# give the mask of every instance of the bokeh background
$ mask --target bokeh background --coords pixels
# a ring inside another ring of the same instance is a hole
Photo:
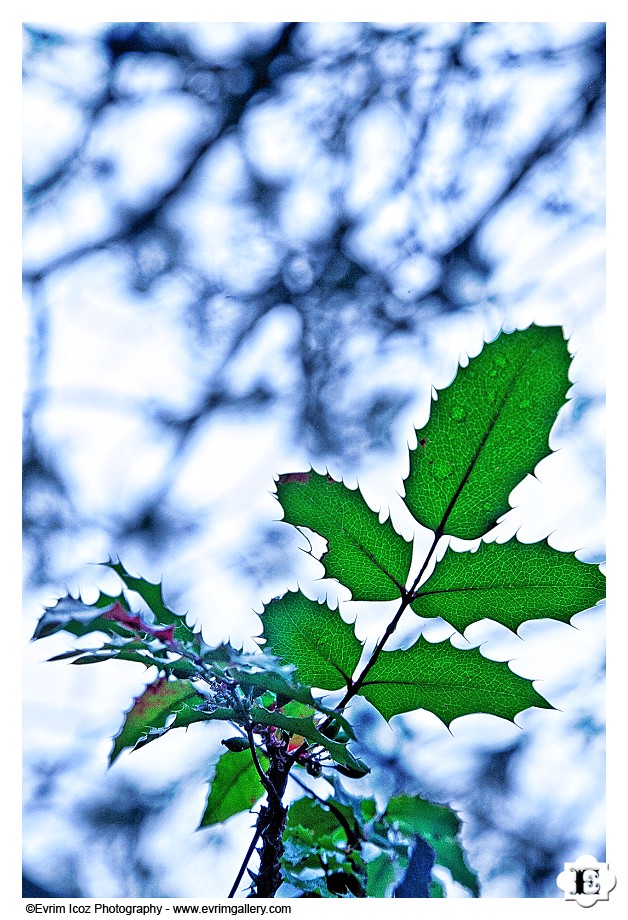
[[[86,669],[45,660],[69,647],[67,636],[27,643],[42,608],[64,592],[117,588],[115,576],[93,564],[118,555],[128,569],[164,583],[166,600],[201,626],[207,641],[252,645],[263,603],[299,583],[307,594],[337,602],[361,638],[377,638],[388,621],[387,605],[356,605],[303,550],[306,541],[284,523],[272,493],[276,474],[315,467],[362,489],[373,509],[390,508],[395,526],[423,546],[427,534],[408,517],[399,498],[415,428],[427,420],[432,386],[447,386],[459,365],[502,329],[559,324],[571,342],[573,388],[551,436],[554,453],[511,494],[511,510],[490,538],[542,539],[591,563],[604,560],[604,28],[602,23],[529,23],[128,22],[87,24],[27,23],[24,28],[24,280],[28,363],[24,403],[24,869],[30,892],[89,897],[224,897],[249,842],[250,815],[195,833],[224,730],[210,723],[175,732],[106,768],[110,740],[148,675],[132,664],[112,662]],[[386,723],[366,704],[356,713],[374,774],[367,781],[380,798],[396,792],[419,793],[454,806],[463,820],[463,840],[486,897],[563,897],[554,881],[564,862],[587,852],[604,859],[604,608],[600,605],[565,624],[532,621],[515,635],[487,620],[451,637],[459,646],[477,646],[532,679],[557,710],[528,710],[511,723],[481,714],[458,719],[450,732],[434,716],[421,711]],[[408,614],[396,641],[447,640],[452,628]],[[466,893],[445,877],[450,897]]]

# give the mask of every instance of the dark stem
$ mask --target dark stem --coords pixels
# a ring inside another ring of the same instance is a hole
[[[443,534],[443,529],[445,521],[445,517],[439,527],[435,532],[433,542],[423,563],[420,570],[413,583],[408,593],[410,596],[409,600],[412,601],[418,585],[425,572],[426,569],[439,541]]]
[[[268,805],[261,808],[258,818],[254,835],[228,897],[232,898],[235,894],[257,844],[261,836],[263,841],[262,854],[263,859],[266,843],[266,833],[268,826],[276,823],[275,815],[280,819],[283,812],[283,821],[281,825],[281,836],[285,822],[286,810],[282,804],[282,798],[293,761],[286,759],[285,768],[285,780],[282,787],[281,777],[277,785],[278,772],[272,770],[273,754],[269,751],[271,766],[267,775],[264,771],[258,757],[251,724],[247,721],[244,726],[254,764],[268,797]],[[256,886],[264,885],[262,864],[256,880]],[[274,896],[257,894],[252,896]],[[279,860],[283,851],[282,845]],[[279,876],[279,885],[282,880]],[[274,874],[274,861],[272,863]]]
[[[346,694],[337,708],[341,711],[351,699],[359,692],[363,685],[366,677],[377,661],[387,642],[395,630],[404,612],[414,599],[414,593],[433,555],[437,545],[442,535],[441,527],[435,532],[433,541],[419,572],[414,581],[411,588],[403,591],[401,603],[397,612],[386,628],[384,634],[375,647],[369,660],[358,677],[351,684],[348,688]]]
[[[269,801],[274,797],[276,800],[275,804],[281,805],[281,796],[278,797],[274,786],[270,779],[270,773],[267,775],[261,766],[257,754],[255,742],[253,736],[251,724],[247,721],[244,726],[249,744],[253,761],[263,786],[267,793]]]
[[[259,871],[254,881],[254,888],[249,897],[264,898],[273,898],[282,881],[281,860],[284,850],[282,838],[286,820],[287,810],[282,802],[293,761],[285,756],[284,752],[278,749],[268,751],[270,759],[270,766],[266,776],[274,794],[268,796],[268,805],[262,807],[258,819],[258,826],[262,842]]]

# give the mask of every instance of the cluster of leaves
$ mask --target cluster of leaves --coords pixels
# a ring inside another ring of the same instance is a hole
[[[549,451],[549,433],[568,392],[569,353],[560,328],[533,327],[499,336],[458,372],[454,382],[435,399],[428,424],[417,433],[417,446],[410,453],[405,502],[414,519],[434,533],[430,550],[422,561],[413,559],[413,546],[368,506],[360,492],[313,470],[279,476],[276,493],[287,523],[320,534],[329,546],[321,560],[326,577],[340,581],[357,601],[398,601],[397,611],[368,656],[350,624],[335,610],[296,591],[274,599],[264,608],[260,652],[247,655],[227,644],[213,649],[164,603],[161,586],[130,575],[119,562],[108,562],[128,591],[138,594],[149,613],[133,613],[127,595],[100,595],[93,605],[67,595],[41,616],[35,639],[63,630],[77,637],[104,632],[108,641],[93,650],[72,650],[60,656],[81,665],[118,658],[157,668],[158,676],[134,702],[113,745],[112,763],[124,749],[135,749],[177,727],[216,719],[236,725],[239,735],[223,740],[227,750],[218,761],[201,826],[213,825],[250,808],[267,793],[269,806],[260,812],[256,840],[268,831],[272,807],[276,816],[275,866],[281,859],[283,878],[309,896],[382,896],[397,881],[396,896],[443,896],[430,872],[434,859],[475,895],[478,887],[456,843],[457,820],[450,810],[414,799],[394,798],[381,815],[371,800],[349,800],[338,783],[338,774],[358,778],[369,772],[354,752],[356,738],[344,711],[359,694],[386,718],[422,708],[433,712],[447,725],[462,715],[483,712],[509,719],[530,706],[552,708],[529,681],[513,673],[507,663],[489,660],[477,649],[457,649],[449,641],[433,644],[421,638],[407,650],[385,648],[405,611],[445,620],[458,630],[487,617],[515,631],[524,621],[546,617],[566,621],[604,597],[604,578],[598,566],[584,563],[544,542],[536,544],[481,542],[475,551],[455,552],[449,546],[429,574],[438,544],[446,534],[471,541],[486,535],[508,509],[510,493]],[[281,802],[292,767],[333,780],[335,798],[293,804],[286,815]],[[332,708],[323,701],[338,690],[342,696]]]
[[[475,896],[479,894],[478,878],[469,867],[458,838],[460,829],[459,819],[450,808],[429,802],[419,797],[393,796],[383,811],[379,811],[374,800],[351,795],[336,782],[334,793],[324,801],[301,798],[290,806],[285,831],[284,875],[287,882],[310,897],[388,897],[394,892],[396,897],[444,897],[443,886],[431,875],[434,865],[447,869],[453,879]]]
[[[265,745],[289,747],[291,739],[302,739],[295,750],[307,746],[325,750],[326,757],[352,772],[363,773],[367,770],[348,749],[347,741],[354,736],[351,727],[341,714],[331,710],[313,697],[310,689],[293,678],[294,666],[283,666],[275,657],[265,652],[247,655],[227,643],[212,649],[205,644],[200,632],[193,631],[182,617],[165,606],[161,586],[130,575],[119,561],[104,563],[117,573],[129,591],[136,592],[150,609],[150,617],[132,613],[125,592],[115,597],[101,593],[96,601],[89,605],[68,595],[46,610],[36,628],[34,639],[40,639],[62,630],[80,638],[90,633],[106,633],[108,641],[93,649],[73,649],[50,660],[72,659],[73,664],[90,664],[116,659],[133,661],[158,670],[159,675],[134,702],[114,743],[110,756],[110,764],[126,749],[137,749],[174,728],[188,726],[196,722],[218,720],[236,724],[245,731],[238,739],[248,748],[247,732],[260,737]],[[317,726],[317,721],[332,726],[338,734],[342,729],[342,741],[334,740],[323,735]],[[231,749],[224,757],[235,764],[238,752],[232,738]],[[294,760],[308,766],[310,758],[300,752]],[[234,765],[230,782],[242,770]],[[247,789],[245,772],[241,789]]]

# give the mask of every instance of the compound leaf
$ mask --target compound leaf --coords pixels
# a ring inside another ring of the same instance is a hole
[[[524,545],[513,539],[505,543],[482,543],[477,551],[460,553],[448,550],[428,580],[420,588],[411,608],[422,617],[441,617],[461,632],[470,624],[485,617],[502,624],[515,631],[521,623],[533,619],[548,618],[568,622],[573,615],[594,605],[605,596],[605,577],[597,565],[584,563],[571,554],[558,551],[545,542]]]
[[[211,783],[205,810],[199,828],[211,826],[225,821],[234,815],[244,811],[249,811],[252,807],[263,795],[265,791],[249,750],[241,752],[226,751],[218,761],[214,778]],[[268,766],[268,759],[260,753],[259,758],[262,769],[266,770]]]
[[[418,447],[410,452],[410,470],[406,481],[406,503],[419,523],[437,532],[450,534],[465,539],[475,539],[491,529],[509,508],[508,497],[517,484],[549,453],[549,434],[569,388],[568,371],[570,358],[561,328],[532,326],[524,330],[500,335],[460,369],[451,385],[439,393],[426,426],[417,432]]]
[[[310,472],[286,474],[279,477],[277,484],[277,497],[284,511],[284,521],[299,527],[306,527],[324,537],[328,543],[328,550],[321,560],[327,576],[336,579],[350,590],[354,600],[385,601],[399,598],[408,576],[412,558],[412,545],[395,531],[389,518],[381,524],[378,513],[370,509],[359,490],[351,490],[343,483],[311,470]]]
[[[170,715],[179,713],[184,709],[192,710],[204,702],[204,698],[199,694],[190,681],[186,680],[169,681],[165,676],[147,686],[141,695],[135,699],[131,709],[126,713],[123,725],[119,733],[114,739],[114,745],[109,758],[111,765],[125,748],[134,748],[141,739],[149,735],[152,730],[163,729]]]
[[[337,690],[347,685],[356,667],[363,648],[355,635],[353,628],[342,620],[338,611],[331,610],[328,606],[309,599],[300,592],[290,592],[272,601],[266,606],[262,615],[263,635],[274,655],[296,665],[298,678],[304,684],[326,690]]]
[[[458,716],[474,713],[488,713],[512,720],[516,714],[529,707],[554,708],[532,687],[532,682],[513,673],[506,663],[487,659],[476,649],[460,650],[447,641],[432,645],[422,637],[410,649],[382,652],[368,673],[359,693],[372,703],[387,720],[397,714],[422,709],[435,713],[447,726]]]

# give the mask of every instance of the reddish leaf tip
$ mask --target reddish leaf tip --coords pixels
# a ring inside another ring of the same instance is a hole
[[[311,478],[311,471],[309,472],[298,472],[283,474],[280,475],[277,480],[277,484],[280,485],[291,483],[307,483]]]

